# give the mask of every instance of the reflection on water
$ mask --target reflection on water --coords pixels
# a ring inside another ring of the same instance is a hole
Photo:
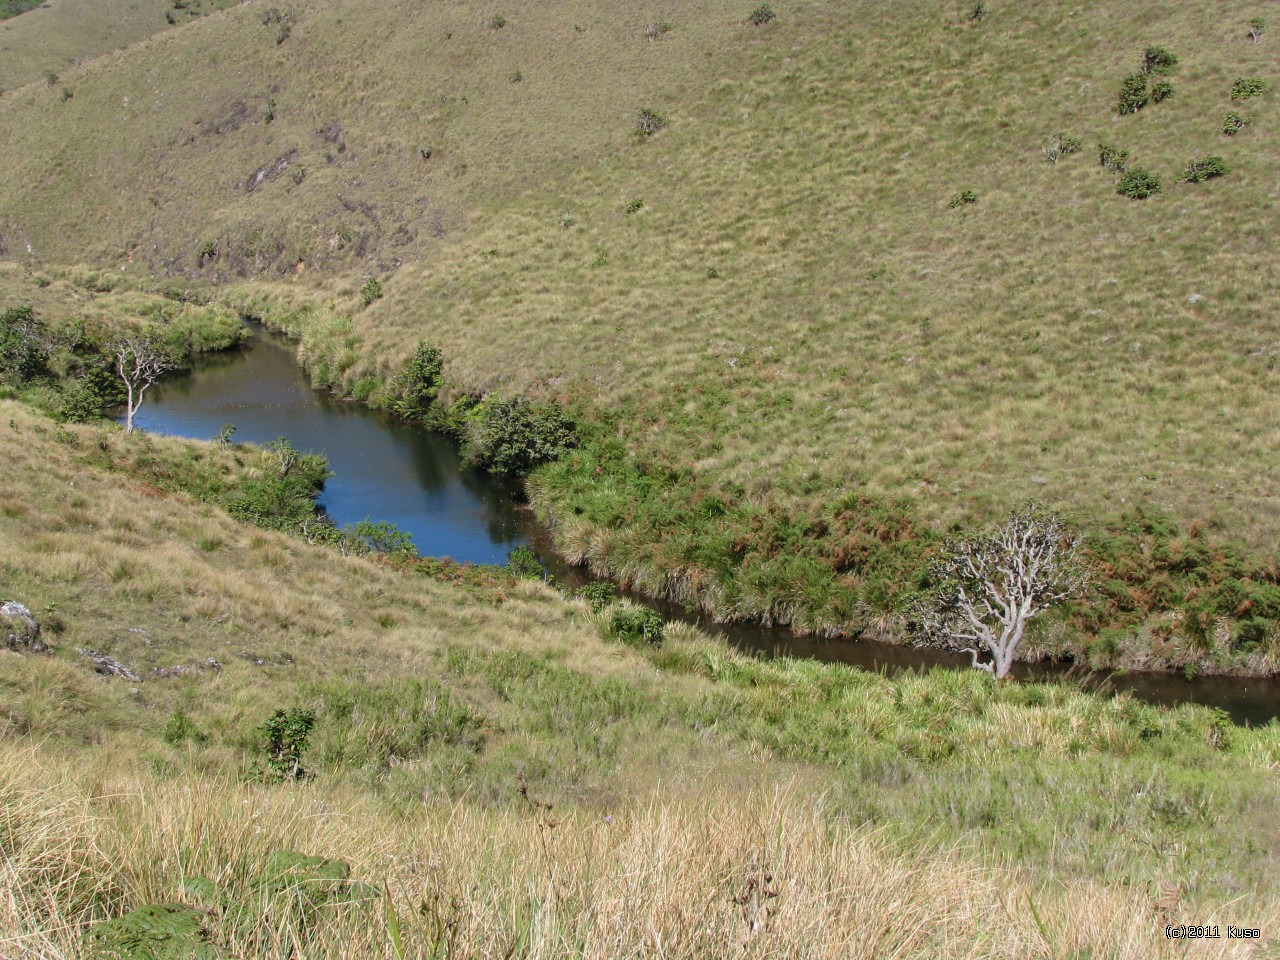
[[[266,443],[283,436],[300,450],[325,454],[332,471],[319,503],[339,527],[368,518],[389,521],[410,534],[421,554],[477,563],[504,563],[509,549],[526,542],[532,520],[518,505],[518,488],[489,475],[462,467],[456,450],[446,438],[387,418],[359,404],[340,401],[310,388],[288,342],[258,328],[249,348],[201,357],[191,375],[155,386],[135,420],[138,427],[152,432],[204,439],[214,438],[224,423],[236,426],[235,441]]]

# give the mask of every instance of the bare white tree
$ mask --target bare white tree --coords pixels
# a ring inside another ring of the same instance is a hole
[[[917,603],[913,613],[919,643],[969,652],[974,667],[991,673],[997,679],[1007,676],[1029,621],[1047,608],[1083,590],[1089,580],[1079,558],[1080,534],[1070,531],[1060,518],[1028,508],[1014,512],[996,532],[951,543],[933,570],[937,588]]]
[[[120,338],[112,347],[116,363],[116,371],[126,390],[126,433],[132,434],[134,416],[142,404],[145,391],[173,366],[172,361],[168,354],[149,337],[139,335]]]

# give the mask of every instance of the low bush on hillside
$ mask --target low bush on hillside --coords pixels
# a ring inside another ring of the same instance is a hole
[[[775,12],[769,4],[762,4],[754,9],[750,15],[749,20],[754,26],[761,26],[775,19],[776,15]]]
[[[967,205],[976,204],[978,201],[977,195],[971,190],[964,190],[953,197],[948,204],[949,208],[955,209]]]
[[[1117,173],[1123,173],[1127,167],[1129,156],[1129,151],[1120,149],[1110,144],[1099,144],[1099,163],[1105,168]]]
[[[295,533],[302,525],[315,520],[315,499],[330,473],[324,456],[300,453],[283,437],[266,446],[268,469],[245,480],[238,496],[226,507],[233,516],[266,528]]]
[[[1150,97],[1148,90],[1148,78],[1146,73],[1139,72],[1129,75],[1123,80],[1118,98],[1118,111],[1121,115],[1136,113],[1148,104]]]
[[[1142,72],[1146,74],[1165,74],[1171,72],[1178,62],[1177,56],[1162,46],[1148,46],[1144,52],[1142,62]]]
[[[1158,176],[1142,168],[1135,168],[1126,172],[1119,181],[1116,188],[1118,193],[1131,199],[1145,199],[1161,191],[1161,182]]]
[[[1233,84],[1231,90],[1231,100],[1236,101],[1248,99],[1262,95],[1267,89],[1267,83],[1260,77],[1249,77],[1247,78],[1238,78]]]
[[[364,305],[368,306],[383,296],[383,291],[380,281],[375,277],[369,277],[361,287],[359,293],[361,299]]]
[[[1252,119],[1244,116],[1234,110],[1226,114],[1223,121],[1221,129],[1224,134],[1228,136],[1233,136],[1242,130],[1247,126],[1252,124]]]
[[[1224,176],[1229,171],[1223,158],[1219,156],[1211,156],[1197,160],[1193,160],[1189,163],[1181,179],[1183,183],[1198,183],[1208,179]]]
[[[1151,92],[1151,102],[1156,103],[1162,102],[1172,97],[1174,93],[1174,88],[1171,82],[1165,81],[1160,81],[1152,85]]]

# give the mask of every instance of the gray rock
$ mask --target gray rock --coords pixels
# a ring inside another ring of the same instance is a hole
[[[24,650],[32,652],[46,652],[50,648],[40,639],[40,627],[28,608],[17,601],[5,601],[0,607],[0,636],[4,637],[7,647],[11,650]]]
[[[95,670],[105,676],[121,676],[133,682],[140,682],[141,678],[127,666],[107,655],[100,652],[85,648],[76,648],[78,652],[93,661]]]

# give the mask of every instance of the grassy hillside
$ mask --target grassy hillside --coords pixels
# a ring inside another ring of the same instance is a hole
[[[239,2],[235,0],[87,0],[0,0],[0,91],[38,81],[63,89],[74,89],[71,80],[88,60],[130,45],[167,28]]]
[[[213,909],[201,922],[234,955],[288,956],[277,939],[293,918],[269,910],[244,927],[234,909],[281,848],[346,860],[360,882],[387,884],[410,956],[600,956],[631,952],[669,956],[870,956],[971,957],[1180,955],[1161,929],[1188,917],[1275,927],[1278,729],[1238,730],[1204,708],[1159,709],[1048,685],[993,685],[974,673],[892,679],[800,661],[758,662],[726,652],[686,627],[670,626],[663,644],[641,650],[605,639],[608,616],[497,571],[445,570],[352,557],[230,520],[220,506],[224,491],[268,469],[258,451],[123,434],[112,426],[61,426],[12,401],[0,401],[0,561],[4,597],[18,597],[40,617],[53,654],[0,652],[0,783],[5,869],[0,914],[9,956],[70,957],[87,924],[160,900]],[[308,926],[315,956],[394,957],[384,903],[357,887],[354,903],[331,903]],[[275,785],[250,779],[266,762],[261,726],[275,708],[309,708],[317,717],[303,761],[315,779]],[[137,677],[99,676],[80,648],[111,656]],[[1225,940],[1203,955],[1227,956]]]
[[[1257,75],[1276,85],[1270,35],[1252,44],[1246,24],[1259,11],[1204,3],[995,4],[977,21],[966,6],[785,3],[768,24],[752,26],[747,9],[702,2],[643,12],[625,3],[421,4],[318,0],[294,5],[284,41],[266,3],[245,4],[87,66],[65,102],[56,89],[30,85],[0,102],[0,131],[22,147],[0,192],[0,243],[10,256],[48,264],[89,261],[138,277],[173,275],[221,291],[311,338],[321,379],[373,399],[421,338],[444,350],[449,397],[468,391],[526,393],[571,404],[587,428],[581,453],[532,479],[565,553],[629,583],[730,616],[749,616],[836,632],[893,627],[896,598],[913,583],[934,540],[954,524],[975,525],[1030,497],[1066,512],[1101,540],[1103,600],[1073,621],[1072,640],[1042,636],[1041,650],[1136,664],[1234,668],[1273,660],[1277,604],[1253,594],[1196,600],[1221,582],[1274,585],[1276,315],[1273,159],[1280,144],[1273,93],[1234,103],[1233,81]],[[1119,86],[1154,43],[1176,53],[1172,98],[1118,116]],[[1163,179],[1162,192],[1129,201],[1097,160],[1099,142],[1116,145]],[[1177,182],[1190,158],[1221,154],[1230,172],[1201,184]],[[1082,139],[1082,150],[1049,164],[1042,147],[1058,131]],[[354,292],[366,275],[378,275],[387,295],[364,310]],[[1268,627],[1243,646],[1237,623],[1251,609]],[[641,108],[670,121],[649,138],[635,130]],[[1253,121],[1233,138],[1221,132],[1231,109]],[[1217,561],[1226,541],[1242,541],[1246,560]],[[1184,577],[1184,556],[1209,554]],[[978,202],[949,206],[966,189]],[[648,40],[646,23],[671,26]]]

